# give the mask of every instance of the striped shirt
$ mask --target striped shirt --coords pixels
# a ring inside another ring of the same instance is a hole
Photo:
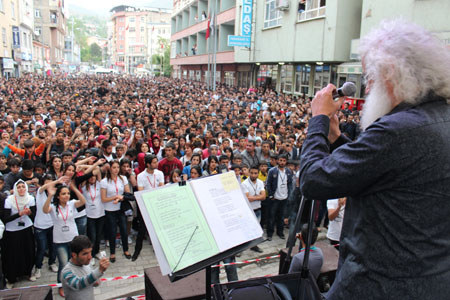
[[[103,275],[98,268],[94,270],[92,270],[90,265],[78,266],[69,261],[63,269],[61,273],[61,279],[64,290],[65,295],[67,300],[94,300],[94,293],[93,286],[99,278]]]

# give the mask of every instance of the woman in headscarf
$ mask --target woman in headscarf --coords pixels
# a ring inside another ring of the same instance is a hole
[[[33,234],[33,221],[36,211],[35,198],[28,193],[28,185],[22,180],[18,180],[14,185],[14,193],[7,198],[1,210],[0,215],[1,219],[5,225],[5,230],[4,237],[2,241],[2,260],[4,275],[8,282],[6,288],[12,288],[18,277],[24,276],[28,276],[30,281],[35,281],[36,279],[32,273],[35,260],[35,240]]]

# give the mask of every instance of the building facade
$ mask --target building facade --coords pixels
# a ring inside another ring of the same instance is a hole
[[[448,20],[450,1],[443,0],[429,1],[405,0],[392,1],[384,0],[238,0],[234,1],[216,0],[219,6],[216,25],[218,26],[217,81],[238,87],[248,87],[254,85],[270,86],[278,91],[298,95],[313,96],[316,92],[330,83],[340,86],[347,81],[353,81],[358,87],[355,97],[359,98],[364,97],[365,88],[362,76],[362,69],[358,52],[359,40],[382,20],[401,16],[430,30],[444,43],[450,46],[450,24]],[[171,62],[174,68],[173,77],[202,81],[206,81],[208,58],[208,42],[205,37],[208,22],[215,0],[175,0],[172,18],[172,45]],[[228,47],[227,40],[229,35],[242,36],[244,26],[250,26],[249,45]],[[196,47],[196,53],[191,52]]]
[[[64,1],[60,0],[34,0],[34,22],[35,40],[39,43],[50,46],[50,65],[53,70],[59,70],[64,61],[65,36],[66,34],[66,18],[64,10]]]
[[[311,96],[329,83],[339,84],[338,68],[340,64],[349,60],[350,47],[352,39],[358,38],[360,33],[362,0],[346,0],[334,1],[316,0],[296,1],[264,0],[253,2],[253,26],[250,48],[236,47],[236,62],[243,65],[235,77],[237,86],[262,85],[269,86],[283,92]],[[237,28],[242,27],[242,17],[237,17]],[[241,0],[238,11],[243,9]]]
[[[111,26],[112,30],[109,43],[110,47],[111,61],[112,67],[121,72],[126,72],[131,74],[135,73],[137,68],[151,68],[151,55],[157,52],[158,46],[158,39],[165,36],[170,37],[170,10],[149,8],[139,8],[123,5],[115,7],[111,10]]]
[[[32,56],[33,54],[34,19],[33,10],[33,0],[17,0],[18,8],[18,26],[13,28],[13,34],[15,34],[17,43],[14,45],[18,44],[14,50],[14,60],[18,63],[19,75],[25,72],[33,72]]]
[[[228,35],[235,35],[235,22],[237,13],[235,0],[174,0],[174,9],[171,21],[172,34],[171,41],[171,64],[173,67],[173,77],[201,81],[205,81],[209,78],[208,61],[212,60],[214,46],[213,44],[216,40],[216,82],[228,82],[229,78],[229,74],[234,74],[238,69],[235,59],[235,49],[228,46],[227,41]],[[216,23],[215,30],[208,30],[209,19],[214,19]],[[207,30],[209,32],[209,36],[207,40]]]
[[[14,60],[13,47],[13,28],[18,28],[17,0],[7,1],[0,1],[0,29],[1,33],[0,48],[0,76],[8,78],[16,75],[17,65]]]

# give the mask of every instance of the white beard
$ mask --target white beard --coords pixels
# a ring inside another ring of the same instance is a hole
[[[362,131],[365,131],[374,121],[390,112],[392,109],[392,103],[390,98],[386,92],[384,86],[380,83],[375,82],[373,86],[370,91],[369,95],[367,96],[362,109],[361,116],[360,127]]]

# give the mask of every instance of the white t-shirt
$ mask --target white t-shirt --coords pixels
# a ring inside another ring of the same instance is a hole
[[[101,189],[105,189],[106,191],[106,197],[112,197],[118,195],[123,195],[124,193],[124,188],[128,183],[127,177],[119,175],[123,179],[117,178],[117,181],[110,180],[107,178],[103,178],[100,183],[100,185]],[[105,211],[116,211],[120,210],[120,202],[114,205],[114,201],[110,201],[105,203],[104,204]]]
[[[5,224],[5,230],[10,232],[22,230],[31,226],[33,226],[33,223],[31,219],[28,215],[25,215],[20,217]],[[10,195],[5,201],[4,208],[7,209],[11,209],[11,215],[17,214],[18,212],[16,205],[11,205],[11,204],[8,198],[13,197],[14,197],[14,195]],[[28,196],[28,202],[26,206],[24,206],[29,208],[35,205],[35,200],[33,196],[29,195]],[[24,226],[19,226],[19,223],[24,223]]]
[[[274,199],[279,200],[286,200],[288,197],[288,176],[286,171],[285,167],[283,171],[279,170],[278,171],[277,186],[276,190],[274,194]]]
[[[53,221],[51,215],[43,212],[43,207],[48,197],[45,191],[39,192],[39,189],[36,194],[36,214],[34,222],[34,226],[37,228],[42,229],[47,229],[53,226]]]
[[[59,206],[56,209],[55,205],[51,205],[51,209],[50,214],[53,220],[53,243],[67,243],[72,241],[74,237],[78,235],[78,232],[74,217],[76,209],[75,204],[77,200],[70,200],[63,209],[63,207]]]
[[[343,207],[341,207],[339,212],[337,216],[334,220],[330,220],[328,229],[327,234],[327,238],[334,241],[339,241],[342,227],[345,208],[345,204]],[[327,209],[336,209],[338,206],[338,199],[334,199],[332,200],[328,200],[327,203]]]
[[[162,171],[155,169],[153,174],[148,173],[147,169],[137,175],[137,183],[138,187],[142,187],[145,190],[150,190],[154,189],[160,185],[160,183],[164,183],[164,175]]]
[[[95,219],[105,216],[105,211],[104,204],[101,200],[101,192],[100,183],[96,182],[95,186],[89,184],[89,189],[87,188],[88,184],[83,186],[81,191],[86,200],[85,209],[88,218]]]
[[[244,193],[248,193],[251,196],[255,196],[260,195],[261,191],[264,190],[264,184],[260,179],[256,179],[256,183],[254,183],[249,179],[251,178],[247,178],[241,185],[242,189],[243,189]],[[255,210],[261,208],[261,201],[253,201],[249,203],[254,211]]]

